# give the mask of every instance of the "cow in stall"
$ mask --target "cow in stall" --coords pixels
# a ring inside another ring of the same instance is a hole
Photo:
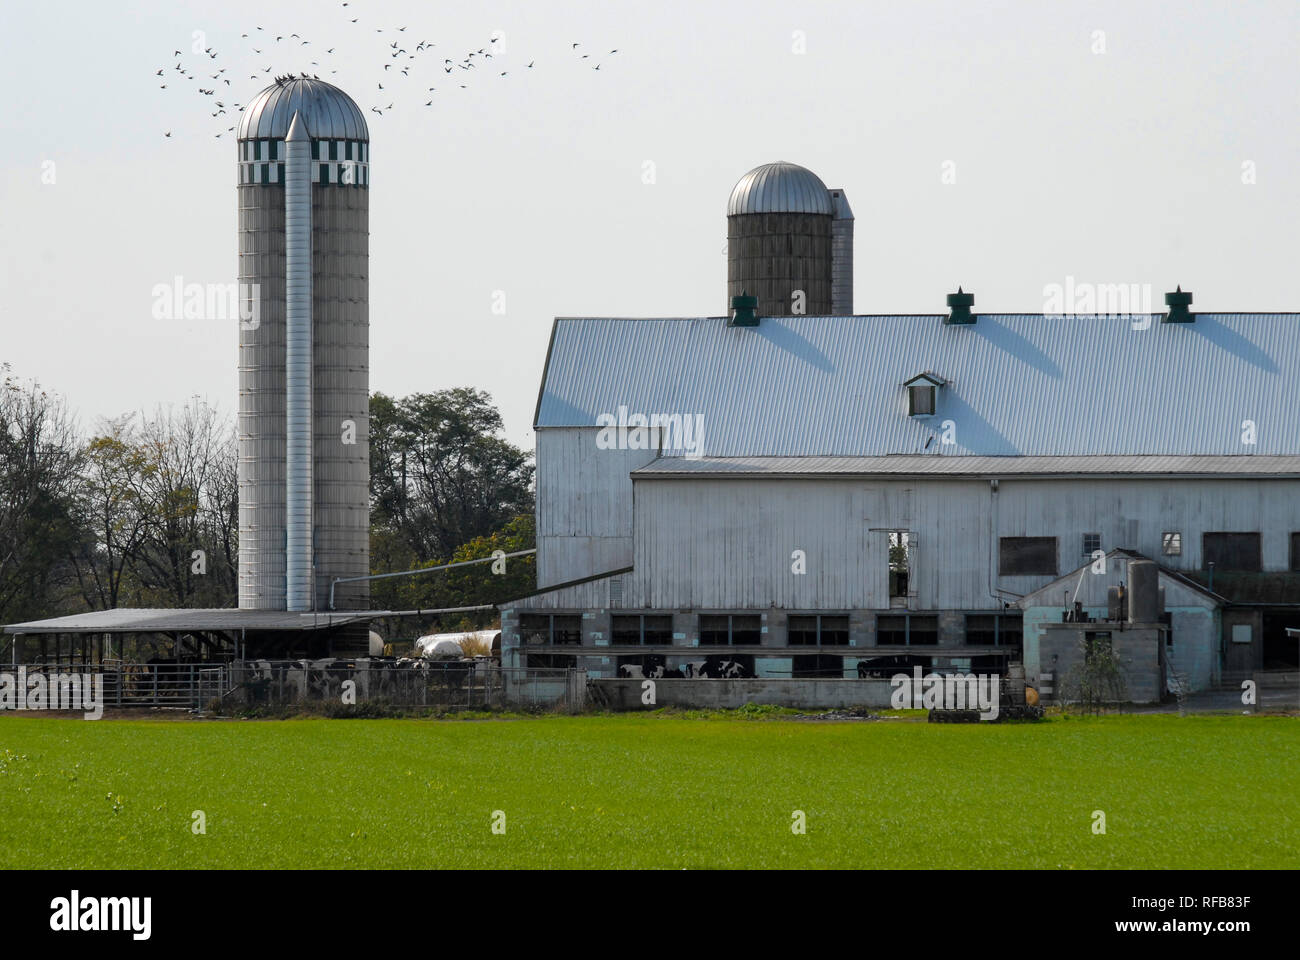
[[[644,671],[645,676],[654,679],[680,679],[684,677],[681,668],[669,668],[664,664],[661,663]]]
[[[749,678],[753,676],[751,669],[743,662],[738,660],[725,660],[718,657],[710,657],[705,660],[687,662],[683,667],[686,678],[736,679]]]
[[[732,661],[728,660],[723,662],[719,665],[720,677],[724,679],[736,679],[748,677],[748,672],[743,664],[738,661]]]
[[[648,666],[637,664],[621,664],[618,668],[618,674],[620,678],[629,679],[681,679],[684,675],[681,668],[670,668],[661,662]]]

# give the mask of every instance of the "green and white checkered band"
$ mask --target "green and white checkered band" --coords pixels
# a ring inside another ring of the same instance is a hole
[[[343,140],[311,140],[312,165],[312,183],[334,185],[369,187],[369,145],[366,141]],[[285,175],[285,144],[283,139],[247,139],[239,142],[238,183],[260,185],[283,184]]]

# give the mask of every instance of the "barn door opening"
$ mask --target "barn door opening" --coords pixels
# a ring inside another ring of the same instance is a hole
[[[895,530],[888,533],[888,589],[889,603],[891,607],[905,607],[909,597],[915,596],[914,563],[915,537],[907,530]]]

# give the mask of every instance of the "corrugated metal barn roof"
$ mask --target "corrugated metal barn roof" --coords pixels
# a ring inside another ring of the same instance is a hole
[[[112,633],[207,631],[295,631],[321,629],[385,616],[385,611],[357,611],[303,614],[283,611],[219,608],[213,609],[134,609],[119,608],[85,613],[49,619],[6,625],[3,631],[13,634],[105,632]]]
[[[1099,475],[1103,476],[1154,475],[1192,478],[1232,476],[1300,478],[1300,456],[1032,456],[1022,457],[896,455],[875,457],[746,457],[689,459],[682,457],[663,457],[630,473],[634,478],[661,478],[707,476],[744,476],[775,477],[817,475],[864,476],[970,477],[1059,476]]]
[[[1194,324],[1167,324],[1154,316],[1146,330],[1125,319],[1067,318],[983,313],[973,325],[945,325],[940,316],[764,317],[756,328],[729,327],[724,319],[557,319],[538,403],[536,427],[595,426],[599,414],[701,414],[705,456],[875,456],[907,453],[1008,456],[1133,455],[1286,455],[1300,451],[1300,314],[1197,314]],[[909,418],[904,382],[925,370],[945,378],[933,417]],[[1246,420],[1254,422],[1256,444],[1242,443]],[[951,421],[950,443],[944,443],[945,421]]]

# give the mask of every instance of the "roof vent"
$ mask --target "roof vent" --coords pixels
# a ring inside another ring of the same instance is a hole
[[[750,296],[745,293],[741,295],[732,297],[733,316],[729,321],[728,326],[749,327],[758,327],[757,307],[758,303],[757,297]]]
[[[1180,284],[1174,292],[1165,293],[1165,303],[1170,309],[1162,321],[1166,323],[1194,323],[1194,315],[1189,311],[1189,307],[1193,300],[1192,292],[1182,292]]]
[[[977,321],[971,312],[974,300],[973,294],[963,292],[960,286],[958,292],[947,296],[947,304],[950,309],[950,315],[944,320],[945,324],[962,325],[973,324]]]

